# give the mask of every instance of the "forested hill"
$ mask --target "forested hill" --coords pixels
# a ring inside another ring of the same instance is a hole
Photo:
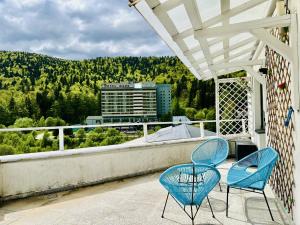
[[[183,65],[177,57],[104,57],[86,60],[66,60],[43,55],[23,52],[12,52],[0,51],[0,124],[7,125],[13,124],[16,119],[22,117],[28,117],[38,120],[42,117],[59,117],[71,124],[83,122],[87,115],[100,115],[101,110],[100,103],[101,101],[100,90],[103,83],[131,81],[133,82],[152,81],[159,83],[168,83],[172,84],[173,103],[173,115],[189,113],[192,115],[196,114],[200,109],[208,108],[214,105],[214,86],[213,81],[204,82],[196,80],[186,67]]]

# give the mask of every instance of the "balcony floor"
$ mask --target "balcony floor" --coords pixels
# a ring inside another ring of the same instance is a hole
[[[90,187],[67,192],[63,192],[49,195],[18,200],[5,203],[0,210],[1,220],[0,224],[11,225],[122,225],[155,225],[160,224],[164,225],[191,224],[189,219],[173,200],[170,197],[165,214],[165,219],[160,218],[167,192],[161,186],[158,181],[159,173],[149,175]],[[263,196],[258,194],[244,192],[237,190],[232,190],[229,203],[229,218],[225,217],[226,197],[226,184],[222,183],[223,192],[220,192],[218,185],[210,194],[210,199],[217,219],[212,218],[206,201],[204,201],[200,209],[196,218],[196,224],[223,224],[228,225],[235,224],[239,225],[248,224],[289,224],[283,211],[276,202],[272,193],[268,187],[266,191],[273,214],[276,222],[271,221]],[[226,176],[227,168],[233,163],[229,161],[220,168],[221,173],[223,174],[222,181],[226,181]]]

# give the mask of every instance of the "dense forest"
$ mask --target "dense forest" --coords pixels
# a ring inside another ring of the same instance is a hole
[[[215,119],[214,105],[215,93],[213,80],[205,81],[198,81],[181,62],[177,57],[170,56],[162,57],[103,57],[86,60],[66,60],[33,53],[0,51],[0,127],[56,126],[70,124],[83,124],[87,116],[101,115],[101,85],[105,83],[118,82],[135,82],[152,81],[156,83],[165,83],[172,84],[172,115],[187,115],[191,120],[210,119]],[[38,141],[33,141],[37,135],[33,132],[29,134],[9,134],[0,133],[0,144],[2,144],[2,151],[0,145],[0,154],[9,154],[40,151],[52,149],[57,149],[57,143],[54,138],[49,138],[52,134],[45,133]],[[109,143],[121,143],[129,139],[115,129],[110,129],[104,132],[99,132],[99,128],[91,135],[98,140],[91,141],[82,130],[76,135],[71,135],[74,139],[66,139],[66,144],[71,147],[105,145]],[[118,140],[110,140],[111,132],[118,134]],[[234,76],[242,76],[243,72],[234,74]],[[164,120],[169,119],[170,115],[160,119]],[[24,146],[32,146],[29,148]]]
[[[132,82],[153,81],[157,83],[168,83],[172,84],[173,106],[173,111],[174,115],[185,114],[185,108],[191,108],[187,112],[207,108],[214,106],[214,85],[213,81],[198,81],[180,61],[177,57],[127,57],[99,58],[88,60],[76,61],[59,59],[42,55],[22,52],[8,52],[2,51],[0,54],[0,124],[7,126],[13,124],[17,118],[24,117],[29,117],[37,120],[42,117],[46,118],[51,116],[61,118],[69,124],[74,124],[83,123],[86,117],[90,115],[100,115],[101,111],[101,99],[100,92],[102,83],[121,82]]]

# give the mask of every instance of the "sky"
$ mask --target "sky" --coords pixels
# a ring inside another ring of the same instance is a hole
[[[67,59],[85,59],[103,56],[153,56],[172,55],[170,50],[138,13],[135,9],[128,6],[128,0],[0,0],[0,50],[21,51],[34,52]]]

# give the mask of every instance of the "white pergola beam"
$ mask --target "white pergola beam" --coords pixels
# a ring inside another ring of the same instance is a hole
[[[278,0],[271,0],[269,4],[268,10],[266,11],[265,16],[265,17],[269,17],[273,15],[276,8],[276,4]],[[257,59],[263,50],[265,46],[259,39],[257,42],[258,49],[257,47],[256,51],[253,54],[252,60],[253,60]]]
[[[256,29],[258,30],[253,30],[250,32],[267,45],[269,46],[280,54],[284,57],[291,62],[293,61],[293,53],[292,48],[285,44],[275,37],[268,32],[267,30],[263,29]]]
[[[182,0],[170,0],[166,1],[162,3],[161,4],[158,0],[159,4],[152,8],[154,12],[157,10],[169,11],[170,10],[178,6],[183,3]]]
[[[203,28],[207,28],[223,21],[223,20],[227,20],[230,18],[243,12],[267,1],[268,0],[253,0],[244,3],[236,7],[231,9],[224,12],[220,15],[212,18],[208,20],[203,23]],[[224,0],[220,0],[222,1]]]
[[[147,2],[150,8],[152,9],[160,5],[161,4],[159,0],[147,0]]]
[[[257,40],[255,37],[251,37],[249,38],[248,38],[231,46],[227,49],[223,49],[211,54],[211,57],[214,58],[218,57],[218,56],[222,55],[227,52],[229,52],[236,49],[243,47],[243,46],[248,44]],[[195,63],[200,64],[205,62],[205,59],[200,59],[196,61],[195,62]]]
[[[212,40],[207,41],[208,46],[210,47],[218,43],[222,42],[227,39],[231,38],[234,35],[226,35],[228,36],[224,36],[219,38],[215,38]],[[184,52],[184,54],[193,54],[199,52],[197,51],[202,51],[201,46],[199,45],[195,47],[194,47],[191,49]]]
[[[221,14],[224,15],[225,13],[226,12],[230,10],[230,0],[221,0]],[[229,38],[225,38],[223,41],[223,47],[224,49],[228,49],[229,47]],[[227,26],[229,23],[230,18],[229,17],[225,19],[224,19],[222,24],[224,25],[222,26]],[[229,52],[225,52],[227,53],[224,53],[224,60],[228,62],[229,60]]]
[[[202,24],[201,16],[200,16],[198,8],[196,2],[196,0],[185,0],[184,3],[187,13],[192,24],[192,26],[194,30],[199,29],[201,28]],[[209,66],[209,68],[212,73],[213,73],[213,69],[210,66],[213,62],[211,57],[210,54],[209,47],[206,39],[204,39],[200,37],[196,39],[198,40],[206,60]]]
[[[244,22],[233,24],[232,24],[225,26],[216,27],[199,30],[195,31],[195,36],[205,38],[222,36],[228,34],[236,34],[245,32],[249,32],[252,30],[263,28],[282,27],[286,27],[290,25],[291,21],[291,16],[289,15],[283,15],[285,16],[281,16],[271,17],[255,20],[248,22]]]
[[[234,67],[236,68],[232,68],[224,70],[217,71],[217,76],[221,76],[231,73],[243,70],[245,70],[241,67]]]
[[[239,61],[227,63],[214,64],[212,67],[217,70],[227,69],[229,68],[240,67],[244,68],[246,66],[262,65],[264,64],[264,60],[256,60],[252,61],[242,60],[244,61]]]
[[[250,54],[253,50],[254,52],[256,48],[254,47],[250,47],[234,54],[229,55],[229,57],[230,58],[226,59],[225,58],[219,61],[215,62],[216,63],[224,63],[233,59],[235,59],[239,57],[243,56],[247,54]],[[203,67],[202,69],[204,70]],[[250,59],[250,56],[249,57]]]
[[[214,17],[206,21],[202,24],[202,29],[204,29],[219,23],[223,21],[224,20],[228,20],[232,17],[241,13],[244,11],[252,8],[267,1],[268,0],[253,0],[242,4],[232,9],[228,10],[224,12],[220,15]],[[173,37],[174,39],[179,38],[183,39],[193,34],[194,30],[192,29],[188,29],[180,33],[175,34]],[[170,2],[172,2],[174,0],[170,0],[165,3]]]

